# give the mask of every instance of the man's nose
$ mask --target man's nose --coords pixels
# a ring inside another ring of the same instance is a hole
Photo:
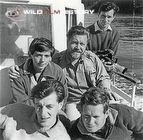
[[[80,43],[78,42],[76,46],[79,50],[81,47]]]
[[[44,61],[45,60],[45,56],[41,56],[41,61]]]
[[[105,17],[105,21],[107,22],[108,21],[108,17]]]
[[[48,111],[44,105],[41,110],[41,115],[42,117],[46,117],[48,113]]]
[[[90,117],[88,122],[89,124],[93,124],[95,120],[93,117]]]

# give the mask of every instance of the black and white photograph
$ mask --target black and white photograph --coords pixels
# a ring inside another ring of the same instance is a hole
[[[143,0],[40,0],[0,0],[0,140],[143,140]]]

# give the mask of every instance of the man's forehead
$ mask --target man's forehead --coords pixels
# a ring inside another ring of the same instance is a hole
[[[87,104],[83,105],[83,113],[88,114],[98,114],[103,113],[104,109],[103,104],[93,105],[85,105]]]
[[[45,54],[50,55],[51,54],[50,50],[46,51],[41,51],[43,52],[36,51],[33,53],[38,54]]]
[[[100,15],[114,15],[114,10],[112,9],[108,11],[102,11],[101,10]]]
[[[71,39],[78,39],[76,40],[81,39],[87,41],[84,39],[87,39],[87,35],[85,34],[81,35],[73,35]]]
[[[57,101],[57,96],[55,92],[56,91],[53,92],[47,96],[42,99],[36,98],[34,100],[36,105],[37,104],[51,104],[59,101]]]

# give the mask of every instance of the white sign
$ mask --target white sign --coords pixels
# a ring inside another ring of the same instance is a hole
[[[15,42],[15,43],[17,46],[17,47],[22,49],[25,55],[26,54],[28,53],[29,46],[31,42],[33,39],[31,35],[20,35]]]

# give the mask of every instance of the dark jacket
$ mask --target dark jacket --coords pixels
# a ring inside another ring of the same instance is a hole
[[[111,106],[110,104],[111,109],[112,109],[118,112],[117,116],[114,118],[114,116],[115,116],[113,112],[111,112],[112,120],[113,118],[115,119],[115,121],[112,128],[110,132],[106,138],[101,139],[98,137],[85,131],[81,130],[80,131],[78,126],[77,128],[79,121],[79,119],[75,121],[69,131],[69,133],[71,137],[72,140],[108,140],[143,140],[143,113],[139,111],[138,111],[133,108],[123,105],[116,104],[112,104]]]
[[[31,59],[29,59],[25,64],[20,66],[20,77],[18,78],[13,79],[12,83],[11,81],[12,93],[13,98],[12,101],[10,103],[20,102],[24,103],[28,105],[32,105],[33,107],[33,102],[30,98],[31,94],[31,90],[32,86],[35,86],[38,82],[49,79],[54,79],[60,81],[65,87],[66,95],[67,97],[67,87],[65,75],[63,74],[63,70],[56,64],[52,62],[49,63],[42,72],[38,80],[34,82],[34,80],[32,81],[33,76],[34,78],[34,72],[33,65]]]

